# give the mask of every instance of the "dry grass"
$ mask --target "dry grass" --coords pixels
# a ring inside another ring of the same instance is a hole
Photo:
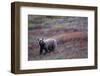
[[[55,36],[50,37],[53,38],[55,38],[56,39],[58,43],[56,44],[58,44],[57,49],[53,52],[49,53],[46,55],[41,55],[40,57],[39,52],[39,45],[35,46],[32,45],[30,50],[29,49],[30,53],[29,56],[30,56],[29,60],[42,60],[40,59],[44,60],[48,59],[46,60],[51,59],[65,59],[80,58],[86,58],[87,56],[87,34],[83,32],[70,32],[72,33],[67,33]]]

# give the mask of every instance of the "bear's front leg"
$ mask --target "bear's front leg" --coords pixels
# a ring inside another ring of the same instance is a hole
[[[45,51],[44,56],[47,52],[48,54],[48,49],[46,48],[44,48]]]
[[[43,48],[40,47],[40,56],[43,52]]]

